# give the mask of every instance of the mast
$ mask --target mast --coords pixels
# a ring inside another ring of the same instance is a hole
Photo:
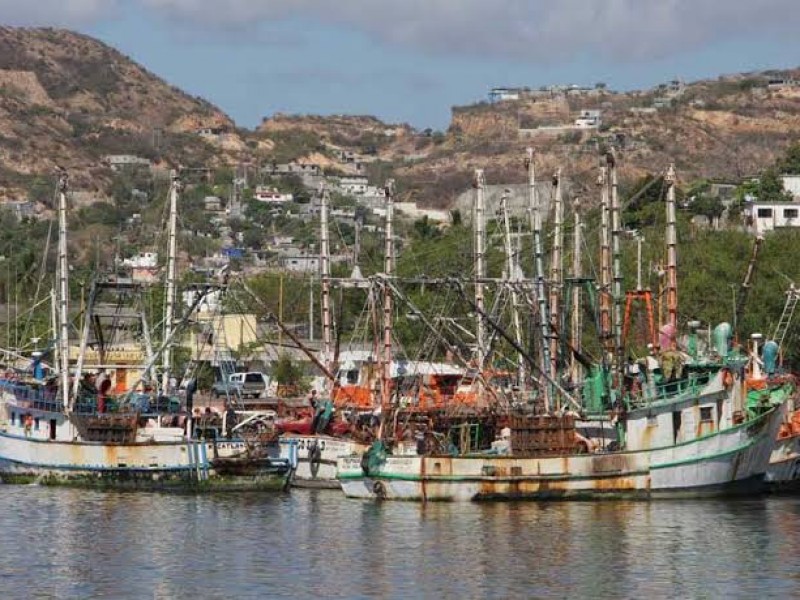
[[[601,215],[600,238],[601,249],[600,266],[600,336],[604,351],[604,360],[608,360],[609,354],[613,353],[614,348],[612,328],[611,306],[612,302],[611,291],[612,282],[611,267],[611,252],[609,236],[610,222],[610,215],[609,198],[610,192],[608,182],[608,167],[602,165],[598,179],[601,193],[601,202],[600,207]]]
[[[506,257],[507,283],[509,285],[512,304],[512,319],[514,330],[515,340],[518,346],[522,347],[522,332],[518,307],[519,303],[518,295],[516,285],[519,281],[518,270],[514,256],[511,240],[510,224],[508,208],[509,190],[505,190],[501,196],[501,209],[503,217],[504,229],[504,236]],[[522,354],[518,354],[518,385],[523,388],[525,380],[525,359]]]
[[[526,165],[528,173],[528,203],[533,239],[533,243],[536,290],[541,334],[540,373],[549,373],[550,363],[550,355],[548,343],[549,333],[547,306],[547,300],[545,294],[544,264],[542,242],[542,227],[541,214],[536,189],[534,154],[533,148],[527,148]],[[550,411],[550,392],[546,384],[542,389],[546,413]]]
[[[571,344],[572,348],[570,369],[572,382],[577,383],[582,378],[582,366],[576,356],[582,349],[581,286],[580,281],[582,274],[582,258],[581,254],[582,238],[582,228],[581,217],[576,207],[574,214],[573,253],[572,276],[574,280],[572,291],[571,334]]]
[[[320,265],[321,287],[322,332],[323,342],[323,361],[328,367],[332,358],[331,345],[331,325],[330,294],[330,261],[328,220],[329,214],[329,193],[327,187],[323,184],[320,191]]]
[[[51,328],[53,339],[58,341],[59,337],[58,300],[58,295],[56,287],[51,288]],[[53,363],[56,370],[60,372],[60,343],[56,343],[54,346],[54,358]]]
[[[392,370],[392,298],[391,291],[388,285],[384,285],[383,296],[383,328],[384,332],[383,341],[383,369],[381,390],[382,394],[382,406],[389,407],[391,396],[390,386]],[[384,273],[388,281],[392,275],[394,260],[393,227],[393,205],[394,181],[390,179],[385,183],[385,192],[386,204]]]
[[[484,171],[480,169],[475,169],[475,185],[476,191],[474,205],[474,246],[475,278],[474,291],[476,304],[480,310],[484,310],[485,306],[484,288],[485,270],[485,203],[484,188],[485,184]],[[482,369],[486,355],[485,325],[481,314],[477,311],[476,318],[476,348],[478,369]]]
[[[665,178],[665,182],[668,186],[667,195],[666,218],[667,216],[666,231],[667,255],[667,300],[668,324],[672,326],[674,332],[670,335],[676,336],[677,330],[678,294],[677,279],[677,244],[676,221],[676,176],[674,165],[670,165]]]
[[[554,190],[554,228],[550,278],[549,296],[550,326],[551,332],[557,331],[561,312],[561,292],[563,281],[562,251],[563,243],[563,210],[561,176],[561,169],[559,168],[553,178]],[[559,343],[557,335],[550,335],[550,377],[557,378],[558,356],[558,347]]]
[[[613,318],[614,343],[617,366],[620,369],[623,362],[622,324],[622,305],[623,299],[621,261],[621,209],[618,194],[618,184],[616,158],[612,150],[607,153],[606,158],[609,174],[610,196],[611,226],[612,250],[613,301],[614,305]]]
[[[58,189],[59,193],[58,213],[59,223],[58,268],[59,290],[59,324],[60,332],[58,341],[61,376],[61,390],[63,406],[66,413],[71,411],[69,387],[69,335],[68,312],[68,275],[67,252],[67,205],[68,175],[66,171],[61,169],[59,175]]]
[[[177,233],[177,208],[180,183],[177,171],[173,170],[171,174],[171,183],[169,195],[168,246],[166,289],[166,301],[164,321],[164,340],[170,340],[172,336],[175,306],[176,287],[175,283],[176,275]],[[165,346],[162,358],[162,393],[169,393],[169,382],[172,365],[172,351],[171,344],[169,343]]]

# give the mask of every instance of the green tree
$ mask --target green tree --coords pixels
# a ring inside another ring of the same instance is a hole
[[[790,145],[785,154],[784,157],[778,160],[776,166],[777,169],[780,174],[800,175],[800,142],[795,142],[794,144]]]
[[[700,194],[693,197],[689,206],[689,210],[691,214],[705,216],[708,220],[709,226],[713,225],[715,219],[721,217],[724,211],[724,206],[720,198],[706,194]]]

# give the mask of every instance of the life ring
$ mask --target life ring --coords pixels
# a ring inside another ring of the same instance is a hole
[[[313,478],[317,478],[321,462],[322,451],[315,439],[309,446],[308,452],[310,472]]]

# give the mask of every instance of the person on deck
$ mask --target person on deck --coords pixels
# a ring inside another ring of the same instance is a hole
[[[195,377],[189,379],[186,385],[185,391],[186,393],[186,411],[191,413],[193,409],[193,401],[194,395],[197,389],[197,381]]]
[[[111,380],[104,370],[100,370],[99,376],[97,381],[98,395],[97,408],[99,413],[103,413],[106,412],[106,399],[111,386]]]
[[[231,439],[233,436],[233,429],[237,423],[238,419],[236,412],[231,404],[227,404],[226,408],[225,417],[225,421],[226,435],[227,439]]]

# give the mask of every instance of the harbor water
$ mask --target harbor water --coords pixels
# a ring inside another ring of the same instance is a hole
[[[296,490],[289,494],[178,495],[138,493],[106,493],[35,486],[0,486],[0,598],[184,598],[196,600],[208,598],[589,598],[790,598],[800,589],[800,497],[767,497],[742,500],[657,502],[451,504],[371,503],[347,500],[339,492]]]

